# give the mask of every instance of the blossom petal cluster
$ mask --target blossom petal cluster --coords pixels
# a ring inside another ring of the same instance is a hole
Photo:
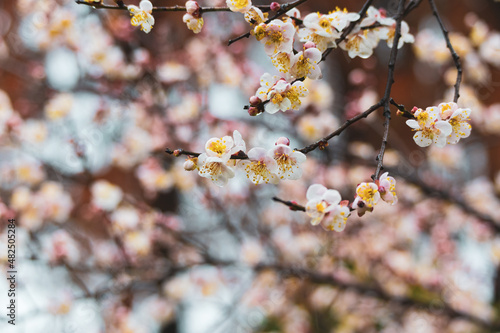
[[[358,216],[362,216],[368,211],[372,212],[374,207],[381,199],[392,205],[396,204],[398,200],[395,187],[396,187],[396,180],[386,172],[379,177],[375,182],[364,182],[358,185],[356,189],[356,196],[350,206],[348,200],[342,200],[340,193],[336,190],[327,188],[320,184],[313,184],[307,189],[306,197],[308,201],[305,207],[306,214],[311,218],[311,224],[316,225],[320,224],[326,230],[333,230],[339,232],[344,230],[348,219],[352,211],[357,210]]]
[[[351,207],[356,210],[359,216],[363,216],[367,211],[369,212],[373,211],[374,207],[381,199],[392,205],[396,204],[398,200],[395,188],[396,186],[396,182],[394,178],[388,175],[388,171],[379,177],[379,179],[374,182],[363,182],[358,185],[356,189],[356,195]]]
[[[438,147],[443,147],[447,144],[456,144],[461,138],[465,138],[469,136],[471,132],[471,126],[468,122],[471,110],[467,108],[459,108],[457,104],[453,102],[442,103],[437,106],[428,107],[424,110],[416,107],[412,110],[415,119],[406,120],[407,125],[416,131],[413,138],[417,144],[422,147],[427,147],[433,143]]]
[[[183,17],[183,22],[187,24],[188,29],[194,32],[195,33],[200,33],[204,23],[204,21],[201,15],[200,7],[196,1],[191,1],[191,0],[186,2],[186,8],[187,12]]]
[[[325,230],[334,230],[338,232],[343,231],[346,225],[347,219],[350,215],[350,210],[347,205],[348,201],[342,201],[340,193],[336,190],[328,189],[320,184],[313,184],[308,189],[306,195],[308,201],[306,205],[306,214],[312,218],[311,223],[313,225],[321,224]]]
[[[294,150],[289,147],[290,141],[286,138],[279,138],[273,148],[269,150],[261,147],[255,147],[246,152],[246,145],[239,132],[234,130],[233,137],[227,136],[220,138],[212,138],[208,140],[205,146],[205,153],[200,154],[197,158],[189,158],[184,165],[185,169],[189,171],[198,170],[198,174],[202,177],[208,178],[216,185],[221,187],[227,184],[229,179],[235,177],[235,170],[242,170],[250,181],[255,184],[271,183],[276,184],[281,179],[290,179],[295,180],[300,178],[302,174],[301,164],[306,161],[306,157],[303,153]]]
[[[151,15],[153,8],[153,6],[151,2],[147,0],[140,1],[139,7],[134,5],[130,5],[127,7],[132,17],[131,20],[131,24],[134,26],[140,26],[140,29],[146,33],[150,32],[155,22],[155,18]]]

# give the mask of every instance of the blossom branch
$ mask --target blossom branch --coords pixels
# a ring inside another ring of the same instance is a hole
[[[267,24],[273,20],[283,15],[288,11],[294,8],[307,1],[308,0],[296,0],[296,1],[289,3],[283,4],[274,16],[265,21],[265,24]],[[228,46],[241,39],[250,37],[251,33],[251,31],[250,31],[246,33],[228,41]]]
[[[336,130],[323,138],[319,140],[314,143],[299,149],[294,149],[306,154],[320,147],[324,147],[330,139],[340,134],[347,128],[351,125],[363,118],[365,118],[373,112],[382,106],[384,102],[383,99],[376,104],[373,105],[368,109],[362,113],[349,119],[341,126]]]
[[[401,36],[401,23],[403,18],[404,6],[404,0],[400,0],[396,17],[396,22],[395,35],[388,65],[388,75],[385,92],[383,97],[384,105],[384,132],[381,147],[378,155],[376,159],[378,163],[375,173],[372,177],[373,181],[379,178],[380,172],[383,168],[383,160],[387,143],[391,117],[390,102],[390,97],[392,86],[394,83],[394,71],[398,52],[399,40]]]
[[[305,207],[300,205],[293,201],[286,201],[281,199],[277,197],[273,197],[272,200],[278,202],[279,202],[289,207],[291,209],[289,210],[298,211],[306,211]]]
[[[454,49],[448,36],[449,32],[444,25],[440,16],[437,10],[434,0],[428,0],[431,7],[433,14],[436,18],[438,22],[446,42],[447,47],[449,50],[453,59],[455,66],[457,70],[457,76],[456,81],[454,87],[455,91],[454,96],[454,102],[456,103],[460,95],[459,91],[462,78],[462,68],[459,56]]]
[[[99,9],[122,10],[128,10],[127,6],[122,2],[124,1],[117,2],[117,6],[102,4],[104,3],[90,3],[83,0],[75,0],[75,3],[88,6]],[[176,6],[162,7],[153,7],[153,12],[163,12],[167,11],[176,12],[186,12],[187,8],[184,6],[174,5]],[[227,12],[231,11],[229,7],[199,7],[200,13],[209,12],[221,12],[225,11]],[[270,5],[257,5],[258,8],[264,11],[270,11]],[[301,1],[307,1],[303,0]]]
[[[185,149],[180,149],[172,150],[166,147],[165,152],[176,157],[180,156],[181,155],[186,155],[196,157],[198,157],[202,153],[198,153],[184,150]],[[243,160],[248,159],[248,157],[244,152],[240,151],[236,153],[232,155],[231,155],[230,159],[237,160]]]
[[[373,0],[367,0],[361,9],[358,13],[361,17],[359,19],[350,23],[348,27],[344,30],[342,34],[339,38],[334,41],[337,45],[346,39],[348,35],[354,28],[364,17]],[[324,61],[333,49],[334,48],[328,48],[323,54],[321,61]]]

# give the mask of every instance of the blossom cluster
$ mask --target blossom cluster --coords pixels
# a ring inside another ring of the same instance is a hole
[[[287,12],[285,18],[265,21],[266,16],[259,8],[252,6],[250,1],[235,1],[227,0],[231,10],[245,13],[245,18],[252,26],[251,34],[264,45],[264,49],[278,72],[279,76],[266,73],[260,78],[260,85],[255,96],[250,97],[249,115],[254,116],[263,112],[274,113],[278,111],[298,110],[301,104],[301,99],[307,96],[308,92],[302,81],[307,79],[316,80],[323,78],[319,64],[322,60],[323,54],[328,48],[337,48],[336,40],[340,38],[344,30],[352,23],[357,23],[338,46],[347,51],[351,58],[358,56],[362,58],[367,58],[372,55],[380,40],[385,40],[388,46],[392,47],[395,35],[396,21],[392,18],[387,18],[385,10],[371,7],[367,10],[366,16],[362,20],[359,14],[337,9],[329,14],[311,13],[300,20],[301,15],[299,11],[295,8]],[[409,32],[408,24],[404,20],[401,24],[401,37],[398,43],[398,49],[406,43],[411,43],[415,40]],[[294,44],[296,40],[304,43],[301,51],[295,51]],[[298,25],[299,20],[303,25],[302,29]]]
[[[380,178],[374,182],[364,182],[359,184],[356,189],[356,194],[355,198],[350,206],[348,200],[342,200],[340,194],[337,190],[329,189],[322,185],[318,184],[314,184],[309,187],[306,194],[307,201],[306,210],[307,215],[312,218],[311,224],[316,225],[320,224],[326,230],[333,230],[339,232],[344,230],[346,225],[347,220],[353,210],[357,210],[358,216],[362,216],[367,212],[373,211],[374,207],[381,199],[392,205],[396,204],[398,200],[395,187],[397,182],[385,172]]]
[[[459,108],[457,104],[452,101],[447,103],[442,103],[437,106],[428,107],[424,110],[416,107],[412,110],[415,119],[406,120],[407,125],[411,127],[416,132],[413,138],[417,144],[422,147],[426,147],[433,143],[438,147],[443,147],[447,144],[456,144],[461,138],[465,138],[469,136],[471,132],[471,126],[468,122],[471,110],[467,108]]]
[[[302,153],[294,150],[289,147],[290,142],[289,139],[282,137],[277,140],[274,147],[269,150],[259,147],[252,148],[246,153],[246,144],[239,132],[235,130],[232,137],[226,136],[219,138],[212,138],[206,142],[205,148],[205,152],[196,157],[191,157],[186,161],[184,166],[186,170],[197,170],[201,177],[209,178],[218,186],[222,186],[226,185],[229,179],[235,177],[235,169],[242,169],[246,174],[247,178],[251,180],[253,184],[270,183],[277,184],[280,179],[290,179],[295,180],[300,178],[302,174],[301,164],[306,160],[306,156]]]

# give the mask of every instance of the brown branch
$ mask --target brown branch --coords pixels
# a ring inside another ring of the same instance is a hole
[[[296,0],[296,1],[289,3],[281,5],[280,9],[278,10],[276,14],[263,23],[267,24],[273,20],[283,15],[288,11],[294,8],[307,1],[308,0]],[[228,41],[228,46],[241,39],[250,37],[251,33],[251,31],[248,32]]]
[[[316,149],[334,137],[340,134],[347,128],[354,123],[358,121],[363,118],[365,118],[383,105],[383,99],[381,101],[374,105],[369,108],[369,109],[358,115],[349,119],[341,126],[336,130],[323,138],[319,140],[314,143],[307,146],[299,149],[294,149],[306,154]]]
[[[289,210],[298,211],[306,211],[305,207],[300,205],[293,201],[286,201],[281,199],[277,197],[273,197],[272,200],[278,202],[279,202],[289,207],[291,209]]]
[[[383,160],[387,143],[391,117],[390,102],[390,97],[392,86],[394,83],[394,75],[395,65],[397,58],[399,41],[401,36],[401,24],[403,17],[405,0],[400,0],[398,6],[396,18],[396,24],[395,33],[388,66],[388,76],[384,95],[383,99],[384,103],[384,132],[381,147],[376,159],[378,163],[376,170],[372,178],[373,180],[377,180],[383,167]]]
[[[456,81],[454,87],[455,91],[454,96],[454,102],[456,103],[460,95],[459,93],[462,76],[462,69],[460,59],[458,55],[455,51],[448,36],[449,32],[444,25],[438,12],[434,0],[429,0],[430,5],[433,13],[437,20],[441,29],[446,42],[447,47],[449,50],[453,59],[455,66],[457,70],[457,76]]]

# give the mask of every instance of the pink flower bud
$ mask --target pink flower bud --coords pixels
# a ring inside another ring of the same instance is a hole
[[[310,41],[309,41],[305,43],[303,47],[304,47],[304,50],[311,48],[316,48],[316,44],[314,42]]]
[[[276,2],[272,2],[270,5],[270,9],[273,11],[278,11],[281,7],[281,5],[280,4]]]
[[[253,106],[248,109],[248,114],[251,116],[256,116],[261,113],[259,109],[256,107]]]
[[[197,2],[195,1],[187,1],[185,6],[186,6],[187,13],[192,14],[199,9],[199,6]]]
[[[418,110],[418,107],[414,106],[410,112],[413,114]]]
[[[281,144],[289,146],[290,144],[290,140],[288,138],[284,137],[279,137],[275,144],[276,145],[277,145]]]
[[[181,155],[181,151],[178,149],[177,149],[173,151],[173,155],[176,157],[180,156]]]
[[[255,96],[251,96],[249,100],[250,105],[253,106],[257,106],[262,103],[261,99],[259,97]]]

